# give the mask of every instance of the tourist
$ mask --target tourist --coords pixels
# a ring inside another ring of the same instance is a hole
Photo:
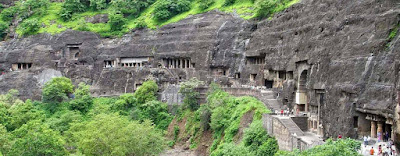
[[[370,154],[370,155],[374,155],[374,151],[373,147],[371,147]]]
[[[342,139],[342,135],[340,133],[338,136],[338,139]]]
[[[368,144],[368,140],[367,136],[365,136],[363,137],[364,143],[364,145],[367,146]]]
[[[381,141],[382,137],[382,133],[380,132],[378,132],[377,135],[378,143]]]
[[[382,155],[382,148],[380,144],[378,147],[378,155]]]
[[[281,108],[281,116],[283,116],[284,112],[283,108],[282,110]]]

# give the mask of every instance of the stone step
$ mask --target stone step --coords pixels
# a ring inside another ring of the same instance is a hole
[[[265,100],[266,102],[266,104],[268,108],[274,110],[272,111],[276,110],[280,110],[281,108],[281,107],[278,100],[276,99],[269,99]]]
[[[295,134],[298,136],[303,136],[304,134],[304,132],[295,124],[291,118],[278,118],[284,126],[288,129],[291,134],[297,133]]]

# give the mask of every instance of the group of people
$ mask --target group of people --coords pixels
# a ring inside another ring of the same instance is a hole
[[[387,140],[387,142],[386,144],[384,143],[379,144],[380,140],[379,139],[381,138],[378,138],[378,148],[376,152],[373,146],[369,149],[369,155],[373,155],[388,156],[397,156],[394,145],[393,146],[393,142],[388,136],[390,135],[386,135],[387,133],[384,136],[385,143]],[[364,136],[363,139],[365,147],[369,144],[370,138],[371,140],[370,136]],[[366,150],[368,150],[367,147]]]
[[[286,116],[293,115],[294,112],[292,111],[294,110],[290,111],[289,108],[285,109],[281,109],[280,112],[277,110],[275,110],[275,114],[280,114],[282,116]]]

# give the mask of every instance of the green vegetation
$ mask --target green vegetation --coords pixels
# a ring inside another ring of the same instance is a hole
[[[10,90],[6,95],[0,95],[0,153],[7,155],[83,155],[136,155],[140,156],[147,155],[156,155],[163,151],[166,147],[167,141],[164,137],[164,131],[172,120],[172,116],[167,112],[167,105],[156,100],[155,94],[158,89],[153,80],[146,82],[141,86],[136,95],[132,94],[125,94],[115,98],[95,98],[91,97],[88,85],[81,83],[76,89],[69,79],[64,77],[55,78],[45,84],[43,91],[43,101],[35,101],[27,100],[24,102],[15,97],[19,94],[17,90]]]
[[[330,139],[328,139],[325,144],[313,147],[313,148],[300,152],[297,150],[292,152],[280,151],[275,154],[275,156],[319,156],[323,155],[336,156],[340,156],[344,155],[349,156],[359,156],[358,150],[360,149],[361,145],[362,144],[358,141],[350,139],[340,139],[336,141],[334,141]]]
[[[19,0],[16,5],[11,7],[2,9],[0,16],[0,37],[4,37],[10,27],[13,19],[22,20],[18,25],[16,32],[21,35],[30,35],[40,33],[50,33],[52,34],[59,33],[68,29],[96,32],[105,37],[114,36],[120,36],[128,32],[132,29],[149,28],[153,29],[167,24],[176,22],[185,18],[190,15],[198,14],[217,9],[224,12],[239,14],[243,19],[260,18],[264,18],[272,16],[275,13],[283,10],[293,4],[300,0],[66,0],[62,3],[58,2],[51,2],[48,0]],[[86,22],[87,17],[88,19],[101,14],[105,14],[109,16],[109,21],[106,23],[92,23]]]

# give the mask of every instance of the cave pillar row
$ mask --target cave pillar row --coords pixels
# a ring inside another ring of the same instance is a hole
[[[376,137],[377,134],[376,121],[371,121],[371,136],[372,138],[376,138],[377,136]]]

